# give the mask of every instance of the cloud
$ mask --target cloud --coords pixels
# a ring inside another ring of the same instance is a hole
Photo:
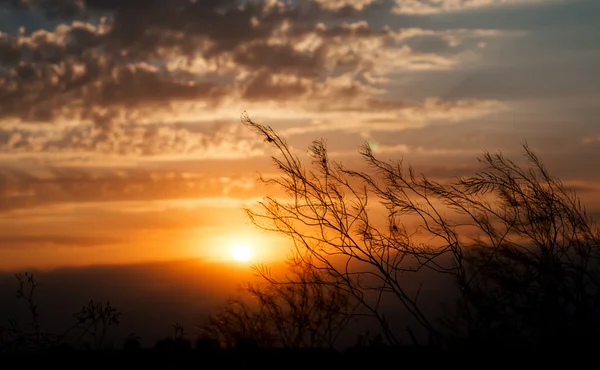
[[[598,136],[589,136],[582,138],[581,142],[584,144],[591,144],[600,143],[600,135],[596,135]]]
[[[363,10],[368,7],[374,5],[378,0],[314,0],[319,4],[325,9],[335,10],[346,9]]]
[[[376,120],[405,119],[398,126],[422,125],[425,120],[455,115],[460,109],[460,117],[481,114],[492,105],[489,101],[450,100],[433,104],[428,100],[406,102],[385,96],[390,73],[451,69],[467,60],[484,43],[509,33],[490,30],[395,28],[371,25],[364,17],[382,5],[381,1],[345,0],[285,2],[279,1],[150,1],[141,5],[136,1],[31,1],[17,3],[22,7],[43,12],[58,25],[54,28],[0,34],[0,147],[5,158],[43,157],[47,162],[70,155],[74,158],[102,155],[135,156],[197,156],[208,158],[255,156],[264,154],[244,134],[230,127],[214,132],[206,132],[206,123],[188,124],[208,115],[231,122],[243,110],[281,112],[293,110],[322,121],[354,112],[378,111]],[[353,125],[366,126],[366,121],[361,119]]]
[[[414,147],[406,144],[384,145],[374,142],[369,143],[375,155],[392,153],[397,154],[406,154],[410,153],[428,156],[447,156],[466,155],[470,155],[474,157],[480,154],[480,150],[470,149],[447,149],[425,148],[421,146]]]
[[[393,10],[395,13],[402,14],[423,15],[450,12],[456,12],[469,10],[486,7],[508,5],[536,4],[541,3],[548,2],[548,0],[396,0],[396,4]],[[557,0],[549,0],[552,1],[559,1]]]
[[[280,80],[295,78],[313,81],[315,85],[325,84],[328,77],[343,75],[352,77],[367,85],[393,69],[447,68],[458,62],[447,55],[439,55],[440,50],[413,52],[406,42],[414,37],[425,36],[455,47],[468,39],[494,36],[494,31],[464,30],[437,32],[416,29],[398,30],[385,29],[374,30],[366,22],[346,23],[328,27],[321,23],[274,31],[262,38],[245,41],[236,39],[236,44],[225,50],[211,42],[198,42],[193,53],[181,49],[183,39],[168,46],[152,45],[154,51],[140,52],[137,44],[151,48],[140,40],[126,48],[117,48],[111,41],[116,25],[104,19],[97,25],[76,21],[69,25],[61,24],[53,31],[38,30],[29,35],[0,35],[3,64],[9,68],[0,78],[3,87],[0,92],[3,97],[1,115],[18,117],[23,120],[48,121],[60,117],[90,118],[98,108],[134,108],[151,105],[154,110],[161,108],[169,109],[171,103],[178,101],[202,101],[214,106],[226,95],[235,97],[237,91],[247,98],[248,85],[254,87],[268,75],[283,76]],[[271,95],[281,100],[290,99],[288,95]],[[250,89],[259,98],[266,96],[255,89]],[[293,95],[302,95],[306,90],[299,89]]]
[[[103,125],[79,123],[57,130],[47,126],[42,127],[18,125],[0,130],[0,158],[37,158],[45,152],[57,157],[47,156],[38,158],[41,161],[58,159],[61,154],[91,160],[95,156],[99,159],[117,155],[132,158],[182,156],[190,155],[197,159],[229,159],[260,156],[264,154],[264,150],[252,134],[239,124],[214,124],[196,125],[168,122],[148,124],[131,124],[126,122],[127,117],[107,117]],[[97,122],[103,117],[99,117]]]
[[[467,99],[463,100],[446,100],[435,98],[430,98],[416,102],[411,101],[374,99],[363,101],[354,101],[354,106],[341,109],[325,114],[321,114],[318,120],[314,120],[308,125],[304,124],[288,128],[282,131],[284,135],[295,135],[316,132],[326,132],[337,131],[359,133],[368,137],[371,132],[377,131],[390,133],[425,127],[434,124],[455,122],[472,119],[499,112],[509,109],[505,104],[492,100]],[[348,117],[352,117],[351,121]]]
[[[37,248],[44,247],[92,247],[109,244],[120,243],[125,241],[121,238],[117,238],[93,236],[52,235],[45,234],[43,235],[26,235],[21,234],[13,236],[7,235],[0,236],[0,249],[27,248],[33,247]]]
[[[40,167],[36,169],[24,170],[7,167],[0,168],[0,212],[56,204],[79,204],[99,202],[118,202],[123,201],[140,202],[158,200],[235,197],[244,199],[259,196],[261,189],[256,185],[257,175],[252,171],[238,172],[223,170],[220,175],[213,170],[212,174],[202,170],[196,171],[191,170],[187,171],[171,170],[166,166],[162,169],[124,168],[113,167],[106,168],[54,168]]]

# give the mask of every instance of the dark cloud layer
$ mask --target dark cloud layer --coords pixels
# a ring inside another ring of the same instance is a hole
[[[54,30],[37,29],[30,33],[4,34],[0,36],[0,67],[0,118],[12,117],[25,121],[51,122],[60,119],[103,121],[106,109],[131,112],[149,106],[155,111],[161,108],[167,111],[177,102],[199,102],[213,108],[225,97],[258,100],[328,99],[332,100],[369,95],[377,85],[376,80],[392,66],[382,69],[376,62],[384,56],[380,48],[404,48],[401,58],[411,59],[410,45],[405,41],[419,34],[384,28],[373,28],[361,18],[367,16],[370,10],[385,6],[386,2],[354,1],[301,1],[297,2],[217,0],[191,1],[84,1],[27,1],[9,2],[14,6],[41,12],[63,20]],[[447,34],[430,34],[426,36],[433,47],[414,51],[419,59],[435,59],[437,52],[447,51]],[[396,58],[390,53],[387,58],[392,61]]]
[[[177,123],[173,115],[188,112],[201,118],[203,113],[243,102],[254,104],[273,102],[280,107],[300,108],[317,114],[333,112],[339,115],[353,114],[357,122],[338,128],[355,132],[369,130],[372,111],[385,116],[375,120],[392,122],[403,115],[422,120],[440,116],[455,120],[462,115],[482,115],[497,108],[489,102],[476,99],[407,101],[382,96],[386,73],[392,70],[439,63],[443,67],[455,56],[476,45],[479,40],[497,36],[493,32],[454,30],[440,32],[418,29],[375,28],[359,18],[379,4],[364,2],[348,2],[347,6],[325,2],[301,2],[295,5],[264,1],[249,2],[245,7],[233,7],[234,2],[206,1],[152,1],[141,6],[139,2],[30,2],[21,6],[44,11],[61,21],[55,28],[0,35],[0,150],[6,155],[58,164],[60,159],[77,161],[98,155],[127,157],[190,156],[205,158],[238,158],[264,155],[260,143],[236,122],[216,126],[205,123]],[[14,198],[7,201],[5,207],[13,207]],[[191,192],[180,189],[183,195]]]
[[[285,25],[291,25],[293,34],[297,37],[312,30],[317,21],[329,18],[340,12],[322,9],[317,3],[303,3],[304,6],[292,6],[277,2],[256,1],[246,3],[240,8],[239,1],[207,0],[194,2],[187,1],[149,1],[142,4],[138,1],[23,1],[19,3],[32,9],[41,9],[55,16],[70,17],[81,15],[82,19],[62,24],[53,31],[38,30],[29,35],[3,35],[0,40],[1,62],[8,70],[2,77],[2,115],[22,114],[31,105],[38,105],[35,110],[24,117],[44,120],[51,112],[66,104],[65,100],[81,99],[83,105],[131,104],[164,100],[204,98],[216,94],[211,84],[177,78],[180,71],[165,71],[164,61],[171,57],[199,58],[206,61],[216,61],[220,58],[228,58],[240,67],[251,70],[266,68],[273,71],[304,72],[314,78],[319,71],[319,54],[300,54],[288,44],[274,45],[266,42]],[[100,18],[89,18],[99,12],[106,15]]]

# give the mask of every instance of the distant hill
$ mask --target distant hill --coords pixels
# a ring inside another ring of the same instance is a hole
[[[140,336],[143,346],[151,346],[159,339],[173,334],[173,323],[180,322],[187,332],[192,332],[194,325],[202,324],[207,315],[216,308],[225,303],[226,298],[239,295],[238,287],[247,281],[254,279],[251,269],[248,265],[215,263],[198,260],[177,261],[128,265],[116,265],[61,268],[49,271],[32,271],[40,285],[34,296],[39,307],[41,326],[48,331],[59,331],[74,320],[71,315],[92,299],[99,301],[109,300],[112,305],[122,312],[121,324],[110,331],[114,334],[115,345],[119,346],[130,332]],[[17,281],[12,273],[0,273],[0,321],[5,325],[7,318],[19,318],[22,324],[27,324],[28,318],[25,303],[18,301],[15,297]]]

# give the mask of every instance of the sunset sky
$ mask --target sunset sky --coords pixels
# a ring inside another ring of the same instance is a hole
[[[256,261],[282,258],[281,240],[259,233],[246,219],[240,207],[251,206],[270,192],[257,179],[274,173],[265,142],[239,122],[243,110],[257,123],[273,126],[300,155],[313,139],[326,138],[332,157],[350,166],[360,163],[356,148],[368,141],[380,158],[403,159],[419,171],[438,179],[471,173],[479,167],[476,159],[484,150],[498,151],[518,160],[527,141],[551,172],[580,195],[592,215],[600,216],[600,0],[162,0],[0,0],[0,270],[154,261],[188,258],[225,259],[237,244],[253,245]]]

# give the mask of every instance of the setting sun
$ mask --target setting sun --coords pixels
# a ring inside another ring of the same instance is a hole
[[[232,252],[232,257],[236,260],[242,262],[246,262],[250,259],[252,252],[251,254],[251,249],[248,245],[244,244],[238,244],[233,247]]]

